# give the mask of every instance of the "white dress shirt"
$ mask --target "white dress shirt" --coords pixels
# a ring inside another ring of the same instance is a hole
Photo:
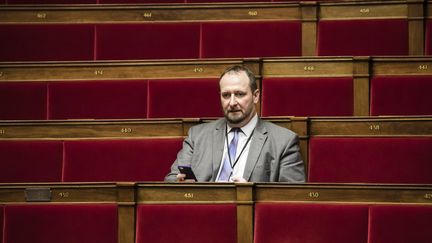
[[[243,178],[243,176],[249,152],[250,145],[252,138],[248,143],[248,139],[252,134],[258,121],[258,117],[256,113],[255,116],[244,126],[240,128],[238,144],[237,143],[236,157],[235,159],[231,158],[231,162],[234,167],[230,179],[231,182],[235,178]],[[222,158],[220,165],[222,165],[224,161],[228,155],[227,142],[225,137],[224,142],[224,150]],[[228,132],[228,143],[229,145],[234,135],[232,132]],[[219,166],[219,170],[217,176],[217,181],[218,181],[222,168],[222,166]],[[231,131],[231,127],[227,124],[227,131]],[[234,162],[238,159],[237,163],[234,165]],[[241,153],[243,149],[245,150]]]

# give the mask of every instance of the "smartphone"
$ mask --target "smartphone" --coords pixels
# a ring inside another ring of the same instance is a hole
[[[181,173],[186,175],[185,179],[191,179],[195,181],[197,181],[197,180],[190,166],[178,166],[178,168],[180,172]]]

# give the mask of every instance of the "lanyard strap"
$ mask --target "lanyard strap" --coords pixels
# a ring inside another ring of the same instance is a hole
[[[254,129],[251,134],[248,138],[240,153],[237,157],[238,158],[234,161],[234,165],[232,162],[232,160],[229,152],[228,137],[228,132],[226,128],[226,139],[227,149],[227,153],[232,170],[234,169],[238,162],[240,157],[250,141],[254,132]],[[240,131],[242,130],[239,127]]]

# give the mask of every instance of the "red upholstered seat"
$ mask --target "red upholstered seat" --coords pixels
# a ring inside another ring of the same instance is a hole
[[[309,182],[338,183],[399,183],[432,184],[432,178],[430,174],[432,170],[432,137],[416,137],[374,138],[370,137],[354,138],[334,138],[312,137],[309,143]]]
[[[263,57],[286,56],[301,56],[301,21],[279,21],[277,22],[234,22],[202,23],[202,58],[243,57]]]
[[[410,242],[423,243],[430,243],[431,239],[430,235],[432,227],[432,221],[430,220],[432,216],[432,206],[428,205],[373,205],[370,209],[370,230],[369,243],[379,243],[383,242],[402,243]]]
[[[0,229],[1,229],[0,232],[0,239],[3,239],[3,227],[4,218],[3,217],[4,213],[4,209],[3,205],[0,205]]]
[[[262,81],[262,116],[349,116],[353,115],[353,79],[350,77],[345,77],[341,78],[264,78]]]
[[[87,60],[92,60],[94,53],[94,26],[87,24],[0,24],[0,36],[4,37],[0,39],[0,61],[64,61]]]
[[[63,145],[61,141],[0,141],[0,152],[1,156],[0,163],[0,183],[21,182],[61,182],[62,164],[62,147]]]
[[[428,55],[432,55],[432,21],[430,20],[426,20],[425,38],[425,54]]]
[[[432,97],[431,93],[432,89],[432,76],[374,76],[371,81],[371,100],[370,105],[371,115],[375,116],[380,115],[432,115]]]
[[[199,58],[200,25],[196,23],[153,23],[149,24],[108,24],[98,25],[96,33],[96,59],[100,60],[115,59],[174,59]]]
[[[65,141],[64,168],[64,174],[63,181],[68,182],[110,181],[162,181],[169,171],[172,164],[176,157],[177,152],[181,149],[182,142],[182,138],[173,138],[169,139],[138,139],[116,140],[85,140]]]
[[[404,19],[384,19],[380,20],[376,19],[374,20],[323,20],[318,23],[318,36],[317,43],[318,55],[323,56],[328,56],[343,55],[347,56],[364,55],[409,55],[408,34],[408,21]]]
[[[147,108],[147,81],[140,80],[136,81],[124,80],[116,80],[114,81],[79,81],[57,82],[49,83],[48,87],[49,93],[49,119],[66,119],[89,118],[101,119],[116,118],[122,119],[127,118],[146,118]]]
[[[159,243],[169,243],[178,241],[192,243],[233,243],[237,242],[236,217],[236,206],[233,204],[219,204],[207,205],[139,205],[137,208],[136,243],[158,242]]]
[[[191,117],[219,117],[223,116],[220,106],[219,89],[219,83],[218,79],[180,79],[176,80],[149,80],[149,95],[148,100],[149,104],[148,113],[148,118]]]
[[[292,243],[363,243],[367,242],[368,224],[368,205],[321,204],[291,203],[256,203],[255,210],[255,236],[254,243],[283,243],[287,242]]]
[[[50,204],[38,205],[9,205],[5,206],[4,234],[4,239],[3,243],[51,243],[62,242],[67,243],[71,242],[88,243],[118,243],[118,225],[117,206],[113,204],[78,204],[72,205],[62,204],[63,205]]]
[[[43,82],[0,82],[0,120],[26,120],[24,119],[42,120],[47,119],[47,85]]]

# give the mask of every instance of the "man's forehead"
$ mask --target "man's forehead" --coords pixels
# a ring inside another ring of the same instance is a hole
[[[249,81],[248,76],[243,72],[231,72],[227,73],[221,78],[220,83],[221,87],[222,85],[248,85]]]

